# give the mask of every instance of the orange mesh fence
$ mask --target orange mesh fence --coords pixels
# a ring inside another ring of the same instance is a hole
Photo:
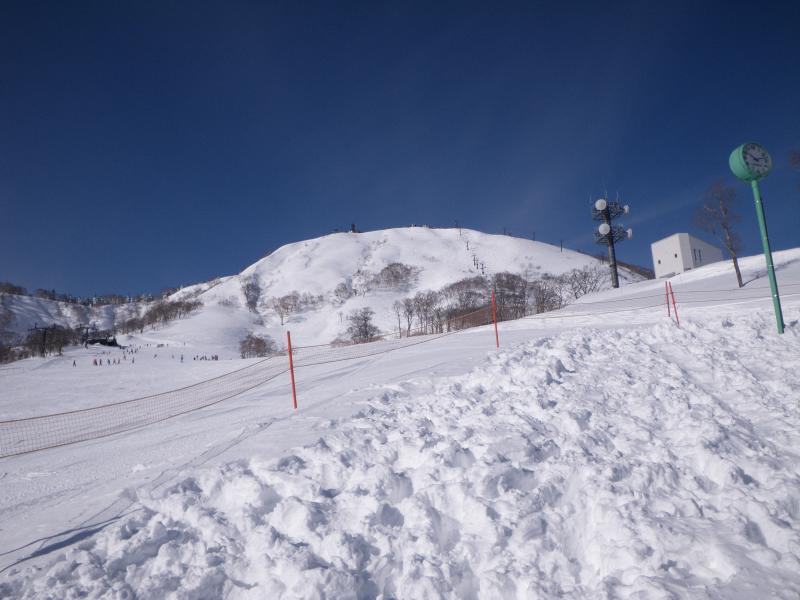
[[[0,458],[7,457],[104,437],[132,430],[227,400],[259,386],[288,371],[287,357],[283,354],[274,355],[232,372],[182,388],[148,396],[94,407],[28,418],[0,421]],[[368,343],[341,345],[328,344],[294,348],[294,368],[349,360],[392,351],[430,341],[452,333],[473,323],[485,324],[482,316],[487,310],[481,309],[452,319],[437,333],[423,335],[420,328],[412,330],[410,336],[393,332],[378,335]]]
[[[139,428],[230,399],[269,381],[288,371],[288,361],[285,354],[271,356],[229,373],[182,388],[148,396],[89,408],[28,418],[0,421],[0,458],[7,457],[104,437]],[[406,348],[451,335],[463,329],[492,323],[491,306],[485,306],[466,314],[436,320],[436,324],[427,324],[408,331],[401,327],[398,331],[381,333],[365,343],[327,344],[294,347],[294,368],[298,368],[356,359]],[[655,309],[663,310],[665,297],[661,294],[627,298],[633,306],[619,306],[616,299],[575,304],[570,309],[550,315],[536,315],[527,319],[562,319]],[[740,294],[738,298],[708,298],[704,292],[687,290],[680,293],[703,293],[704,297],[682,302],[702,304],[713,302],[728,303],[770,298],[762,295]],[[581,311],[581,307],[609,305],[610,310]],[[791,293],[783,296],[799,296]]]
[[[270,357],[228,374],[182,388],[158,394],[95,407],[35,417],[0,422],[0,458],[103,437],[149,425],[178,415],[212,405],[235,396],[269,381],[288,370],[281,357]]]

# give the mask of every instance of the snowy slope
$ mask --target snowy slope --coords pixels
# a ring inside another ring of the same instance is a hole
[[[199,299],[204,306],[191,316],[148,334],[148,341],[207,348],[226,357],[236,357],[239,342],[248,332],[269,335],[279,342],[284,339],[286,329],[290,329],[298,344],[328,343],[344,332],[347,326],[346,318],[353,310],[369,306],[375,311],[375,322],[382,330],[391,330],[397,326],[391,306],[395,301],[422,291],[437,290],[458,280],[480,274],[473,262],[473,254],[483,264],[486,276],[506,270],[533,278],[546,273],[558,275],[576,268],[599,264],[598,260],[580,253],[529,240],[468,230],[411,227],[360,233],[337,233],[284,246],[244,270],[240,274],[186,287],[172,296],[173,300]],[[23,334],[36,322],[65,324],[72,326],[94,322],[101,328],[111,328],[114,323],[141,314],[146,307],[138,305],[109,306],[89,309],[42,299],[8,295],[4,299],[14,318],[10,330]],[[284,326],[267,301],[293,292],[323,297],[320,304],[291,315]],[[389,264],[399,262],[413,267],[419,272],[409,286],[393,289],[371,286],[370,280]],[[251,279],[261,286],[261,298],[255,314],[248,309],[242,286]],[[333,291],[342,282],[353,289],[353,296],[343,301],[336,298]],[[621,269],[622,283],[641,280],[640,276]]]
[[[800,439],[796,400],[786,393],[800,391],[800,372],[780,360],[787,355],[800,359],[800,336],[795,328],[779,341],[759,335],[768,324],[758,316],[732,320],[722,336],[721,322],[679,329],[664,323],[645,330],[611,331],[587,330],[529,343],[499,354],[467,375],[388,386],[349,422],[327,422],[318,441],[274,460],[256,456],[184,475],[161,495],[140,494],[141,511],[73,550],[29,586],[8,587],[23,596],[134,593],[146,597],[175,596],[323,598],[552,598],[763,597],[774,592],[790,599],[800,592],[798,454]]]
[[[167,329],[164,334],[174,341],[195,339],[196,332],[203,332],[203,341],[228,339],[229,349],[246,328],[282,341],[288,328],[299,345],[327,343],[339,336],[347,327],[346,317],[354,310],[368,306],[375,310],[375,322],[383,331],[397,328],[392,306],[396,300],[413,295],[419,291],[438,290],[461,279],[482,274],[473,262],[473,254],[484,266],[486,276],[505,271],[536,277],[546,273],[558,275],[576,268],[599,264],[598,260],[583,254],[542,243],[508,236],[487,234],[467,229],[432,229],[425,227],[410,227],[359,233],[337,233],[284,246],[233,277],[228,278],[207,291],[196,295],[207,307],[196,315]],[[262,302],[269,298],[284,296],[294,291],[322,296],[324,300],[320,307],[291,315],[283,327],[273,309],[260,305],[257,316],[247,310],[241,284],[253,279],[260,285]],[[419,270],[415,279],[406,289],[371,288],[369,284],[370,278],[392,263],[403,263]],[[341,303],[333,296],[336,286],[343,283],[354,288],[354,296]],[[622,282],[641,281],[641,277],[623,269],[621,273]]]
[[[146,304],[136,303],[92,307],[29,296],[22,296],[10,294],[0,294],[0,306],[4,315],[10,315],[9,322],[0,328],[0,333],[5,332],[24,337],[33,325],[46,326],[54,324],[71,327],[85,326],[93,324],[99,329],[112,329],[115,323],[141,315],[146,308]]]
[[[729,264],[712,265],[673,279],[681,316],[681,328],[665,315],[662,281],[637,283],[589,297],[567,309],[500,325],[502,351],[493,351],[494,333],[481,327],[386,354],[297,370],[300,410],[292,412],[286,376],[223,403],[133,432],[0,461],[1,597],[558,598],[797,598],[800,593],[800,434],[797,400],[800,396],[800,249],[775,254],[786,314],[787,333],[777,336],[760,256],[741,261],[748,285],[736,290]],[[180,364],[163,347],[125,367],[84,367],[94,351],[77,350],[47,362],[22,361],[23,370],[2,374],[4,414],[20,415],[123,399],[219,375],[229,362]]]

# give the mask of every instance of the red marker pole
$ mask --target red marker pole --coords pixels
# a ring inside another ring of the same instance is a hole
[[[294,410],[298,408],[296,392],[295,379],[293,364],[293,357],[291,341],[291,336],[289,331],[287,331],[287,340],[289,363],[289,367],[291,380],[293,403]]]
[[[499,348],[499,337],[497,324],[495,293],[493,288],[491,297],[492,305],[492,314],[494,325],[495,334],[496,340],[496,347]]]
[[[669,286],[669,290],[672,298],[672,302],[674,310],[676,317],[676,321],[679,327],[680,323],[675,299],[674,290],[672,285],[670,281]]]
[[[665,295],[666,305],[668,317],[671,317],[670,307],[669,290],[669,282],[665,280]]]

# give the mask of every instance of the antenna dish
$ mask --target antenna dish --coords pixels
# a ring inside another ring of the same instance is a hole
[[[602,235],[608,235],[611,229],[610,225],[607,223],[601,223],[598,228],[598,232]]]
[[[626,230],[627,239],[632,239],[633,233],[633,232],[632,228],[630,228]]]
[[[630,210],[630,209],[629,205],[625,205],[624,204],[623,209],[624,214],[629,214]]]
[[[605,199],[601,198],[596,201],[594,206],[596,210],[600,211],[605,210],[608,205],[607,201]]]

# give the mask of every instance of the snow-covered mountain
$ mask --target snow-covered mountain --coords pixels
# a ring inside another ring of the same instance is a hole
[[[535,279],[547,274],[556,275],[601,263],[593,257],[547,244],[503,235],[494,235],[466,229],[433,229],[425,227],[409,227],[358,233],[336,233],[310,240],[287,244],[237,274],[184,288],[172,296],[171,300],[198,299],[204,306],[190,316],[151,333],[153,341],[215,348],[224,353],[235,353],[239,341],[250,332],[282,340],[288,328],[299,344],[329,343],[346,329],[348,315],[354,310],[370,306],[375,312],[375,324],[384,331],[397,327],[392,304],[399,299],[427,290],[437,290],[464,278],[508,272]],[[99,328],[109,328],[132,316],[139,316],[147,307],[140,304],[90,308],[36,298],[5,296],[5,308],[14,316],[7,329],[21,334],[35,323],[55,323],[73,326],[95,322]],[[274,300],[295,294],[296,298],[286,300],[292,305],[283,318],[274,307]],[[620,275],[623,283],[642,280],[641,276],[621,268]],[[393,264],[408,267],[399,279],[386,271]],[[249,306],[245,287],[249,284],[251,293]]]
[[[397,327],[392,305],[397,300],[427,290],[437,290],[462,279],[482,274],[487,276],[506,271],[534,278],[547,274],[559,275],[576,268],[600,264],[596,258],[539,242],[463,229],[433,229],[425,227],[410,227],[359,233],[336,233],[310,240],[285,245],[236,275],[208,284],[182,289],[174,299],[197,298],[204,303],[203,309],[187,319],[173,324],[163,333],[177,341],[206,344],[225,340],[230,347],[250,331],[266,334],[280,341],[288,328],[298,343],[313,344],[331,342],[347,328],[346,317],[354,310],[370,306],[375,312],[375,322],[383,331]],[[270,299],[281,298],[295,292],[306,298],[306,306],[288,315],[282,324],[280,316],[270,305]],[[392,263],[410,266],[415,271],[407,283],[388,285],[379,276]],[[244,289],[247,282],[254,282],[260,291],[255,313],[248,309]],[[623,269],[621,276],[625,282],[642,280],[640,276]]]

